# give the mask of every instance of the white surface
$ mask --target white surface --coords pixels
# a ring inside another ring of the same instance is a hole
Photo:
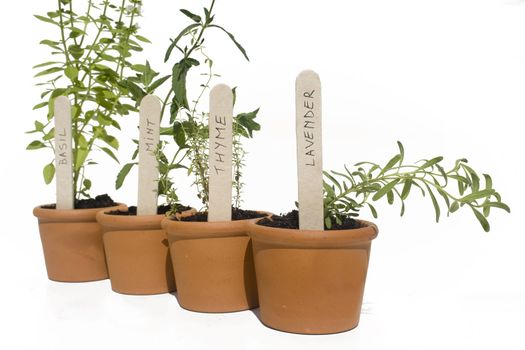
[[[225,83],[239,87],[236,110],[252,110],[261,105],[260,120],[264,128],[248,146],[245,197],[245,207],[279,212],[291,209],[296,198],[294,131],[294,78],[304,68],[316,69],[324,81],[324,169],[334,169],[363,160],[387,161],[396,150],[395,140],[404,141],[407,161],[443,154],[450,162],[465,155],[475,169],[492,174],[496,187],[513,211],[511,215],[493,211],[491,233],[485,234],[470,213],[461,211],[435,225],[430,201],[410,198],[405,217],[400,220],[397,209],[378,204],[380,236],[374,241],[361,323],[356,330],[333,336],[301,336],[282,333],[263,327],[252,312],[223,315],[196,314],[179,309],[174,296],[132,297],[111,293],[108,281],[88,284],[63,284],[47,281],[36,223],[30,212],[35,205],[53,201],[54,186],[44,186],[40,169],[53,158],[50,153],[23,151],[32,138],[22,134],[41,113],[31,111],[39,96],[30,67],[47,58],[47,50],[36,46],[41,39],[57,37],[49,28],[36,22],[30,14],[50,11],[53,1],[12,2],[0,21],[3,45],[1,94],[5,115],[0,148],[3,159],[0,175],[2,221],[7,224],[0,231],[0,349],[8,349],[183,349],[320,349],[489,349],[519,350],[525,348],[525,257],[523,165],[525,102],[525,3],[517,0],[365,1],[302,1],[300,7],[294,2],[270,0],[262,2],[217,1],[217,21],[231,29],[245,46],[253,62],[246,64],[227,38],[218,32],[209,37],[208,48]],[[161,63],[171,28],[180,28],[185,22],[176,12],[177,7],[196,9],[195,0],[172,2],[146,2],[142,30],[156,45],[145,49],[154,68]],[[109,159],[93,172],[94,194],[108,192],[118,200],[135,205],[136,172],[118,193],[112,190],[119,167]],[[176,184],[182,201],[197,205],[191,182],[181,171]],[[133,149],[131,141],[120,136],[122,162],[128,161]],[[122,132],[135,135],[138,116],[134,116]]]

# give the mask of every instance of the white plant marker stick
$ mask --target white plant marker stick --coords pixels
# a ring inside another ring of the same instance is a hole
[[[233,108],[233,94],[230,87],[223,84],[218,84],[210,91],[209,128],[209,201],[208,222],[225,221],[231,221],[232,185],[232,130]]]
[[[159,144],[159,134],[160,124],[161,104],[159,99],[155,96],[151,95],[147,95],[141,100],[139,115],[140,115],[139,128],[139,155],[138,188],[137,215],[157,215],[158,185],[158,179],[159,175],[158,164],[155,153]]]
[[[322,126],[321,85],[319,75],[312,70],[307,70],[300,73],[296,80],[296,128],[297,150],[298,191],[299,213],[299,229],[304,230],[324,230],[323,191],[322,156]]]
[[[56,209],[63,210],[69,210],[74,209],[73,178],[72,134],[71,107],[69,99],[65,96],[61,96],[56,98],[54,102],[55,136],[55,157],[56,179]]]

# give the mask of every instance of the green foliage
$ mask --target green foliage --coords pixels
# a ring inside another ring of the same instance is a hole
[[[370,162],[362,162],[355,164],[356,169],[352,171],[345,166],[343,172],[330,171],[324,173],[325,177],[324,190],[325,194],[324,203],[325,223],[328,229],[335,223],[340,224],[344,216],[357,216],[360,210],[366,205],[370,210],[374,218],[377,218],[377,211],[371,203],[386,197],[389,204],[393,204],[397,200],[401,206],[400,216],[405,213],[405,201],[415,186],[424,196],[428,194],[434,210],[436,223],[440,219],[443,205],[446,210],[447,216],[463,207],[469,207],[472,211],[484,230],[488,232],[491,228],[487,219],[491,208],[497,208],[510,212],[509,206],[501,201],[501,197],[492,186],[492,178],[487,174],[483,174],[485,188],[482,188],[479,174],[467,164],[467,159],[458,159],[448,172],[442,165],[443,157],[436,157],[429,160],[422,160],[420,165],[407,165],[403,164],[404,156],[404,146],[398,141],[399,152],[387,162],[385,166]],[[452,188],[457,189],[457,193],[453,193]]]
[[[134,53],[142,51],[141,42],[150,42],[138,33],[137,19],[141,16],[141,0],[122,0],[117,2],[102,0],[100,4],[92,1],[84,2],[78,5],[84,7],[81,15],[73,10],[74,0],[59,0],[55,10],[44,15],[35,15],[36,18],[55,27],[58,38],[54,40],[46,39],[39,42],[51,50],[54,60],[33,66],[38,71],[35,75],[41,82],[37,85],[43,88],[41,97],[44,101],[37,104],[34,109],[47,108],[47,117],[44,122],[36,121],[34,130],[28,132],[40,134],[40,140],[35,140],[28,145],[27,149],[53,148],[54,134],[52,119],[54,115],[54,99],[59,96],[68,96],[72,105],[72,119],[74,190],[77,197],[87,196],[92,182],[84,177],[86,166],[96,163],[91,159],[93,151],[100,151],[118,162],[115,152],[119,147],[118,141],[111,133],[121,128],[116,116],[123,116],[136,111],[136,105],[146,93],[150,93],[167,78],[154,79],[158,74],[151,69],[148,62],[144,65],[133,64],[130,60]],[[54,176],[54,167],[51,163],[45,166],[43,173],[45,182],[50,183]]]
[[[178,169],[186,169],[189,175],[193,175],[198,197],[206,208],[208,203],[208,114],[201,111],[200,102],[203,97],[210,87],[212,80],[218,76],[213,70],[213,60],[207,55],[204,43],[206,35],[209,29],[218,29],[226,33],[247,60],[246,52],[233,35],[222,27],[215,24],[213,12],[215,1],[212,0],[209,8],[204,8],[202,16],[185,9],[179,10],[191,21],[171,41],[165,55],[165,62],[175,59],[175,63],[171,67],[171,74],[159,79],[151,84],[157,88],[169,80],[169,90],[163,101],[161,117],[166,124],[161,127],[161,143],[157,151],[157,158],[159,165],[159,194],[175,209],[178,203],[178,197],[175,191],[171,177],[171,172]],[[244,157],[246,153],[242,147],[241,138],[251,138],[254,131],[260,130],[260,126],[255,120],[259,109],[249,113],[242,113],[234,117],[233,131],[234,135],[233,154],[235,204],[239,204],[242,191],[242,184],[241,177]],[[201,68],[200,76],[204,79],[196,96],[193,100],[188,98],[188,76],[193,73],[196,68]],[[122,168],[117,179],[117,188],[121,186],[130,169],[129,163]],[[170,145],[176,146],[176,151],[170,150]],[[169,120],[163,118],[165,114],[169,114]]]

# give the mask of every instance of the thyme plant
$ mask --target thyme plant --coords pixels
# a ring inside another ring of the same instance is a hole
[[[494,189],[490,175],[486,174],[479,175],[474,169],[469,166],[466,159],[459,159],[455,161],[454,166],[447,170],[442,164],[444,158],[440,156],[427,160],[422,160],[416,165],[404,164],[404,149],[402,144],[398,142],[399,152],[394,156],[383,166],[370,162],[361,162],[354,165],[358,168],[352,171],[345,166],[342,172],[331,171],[325,172],[324,195],[324,208],[325,226],[329,229],[335,223],[341,224],[343,218],[347,216],[357,216],[360,210],[365,206],[369,208],[373,216],[377,219],[377,211],[371,203],[385,198],[389,204],[393,204],[397,200],[401,206],[400,213],[401,217],[405,211],[405,201],[414,190],[419,191],[424,197],[427,193],[434,208],[436,223],[440,218],[443,205],[448,215],[464,207],[470,208],[478,221],[487,233],[491,228],[487,219],[492,208],[502,209],[510,213],[510,207],[502,201],[500,194]]]
[[[162,102],[161,119],[166,122],[161,128],[162,141],[157,152],[157,159],[159,163],[159,186],[158,193],[175,211],[179,200],[173,185],[171,171],[178,169],[187,169],[189,175],[193,175],[198,197],[206,209],[209,197],[208,174],[208,114],[201,111],[200,103],[214,78],[219,77],[213,70],[213,59],[207,54],[205,44],[206,32],[212,29],[217,29],[225,33],[248,62],[249,60],[246,52],[233,35],[223,27],[215,23],[215,16],[213,12],[216,0],[212,0],[209,7],[203,9],[202,17],[185,9],[179,10],[190,20],[189,24],[180,31],[167,48],[165,56],[166,63],[178,53],[179,57],[171,68],[171,74],[161,78],[159,86],[169,80],[171,84],[167,93]],[[241,137],[248,138],[253,136],[253,131],[260,129],[260,125],[254,121],[259,109],[249,113],[242,113],[234,117],[233,131],[234,135],[234,149],[233,162],[235,178],[234,185],[235,203],[239,205],[242,186],[241,176],[245,152],[242,146]],[[194,100],[188,99],[188,89],[187,78],[189,73],[199,66],[205,69],[199,75],[204,79]],[[136,162],[132,162],[124,165],[117,177],[116,185],[117,189],[122,186],[124,180]],[[168,146],[173,143],[178,147],[176,151],[168,156]],[[169,121],[163,118],[165,114],[169,114]],[[137,156],[135,151],[132,161]]]
[[[54,59],[34,66],[38,71],[35,76],[41,81],[36,85],[42,88],[41,101],[33,109],[47,108],[47,119],[34,121],[34,130],[28,132],[40,136],[26,147],[30,150],[49,148],[54,151],[53,107],[55,98],[66,95],[72,103],[72,130],[74,186],[75,197],[89,197],[91,182],[86,173],[87,166],[96,164],[92,151],[101,151],[118,162],[114,151],[119,149],[119,142],[112,132],[121,128],[115,116],[123,116],[136,111],[136,107],[129,103],[136,102],[143,90],[153,91],[159,84],[152,81],[156,73],[147,65],[136,65],[130,61],[133,53],[142,51],[142,43],[149,43],[148,39],[138,34],[139,28],[137,21],[141,15],[142,0],[102,0],[98,3],[90,0],[80,3],[82,14],[74,6],[75,0],[57,0],[55,9],[45,15],[35,15],[36,18],[55,28],[58,38],[41,40],[40,44],[47,46]],[[54,177],[55,169],[53,160],[43,168],[44,183],[49,184]]]

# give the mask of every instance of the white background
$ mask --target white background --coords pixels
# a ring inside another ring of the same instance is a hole
[[[262,326],[253,312],[207,315],[181,310],[173,296],[132,297],[111,293],[109,281],[81,284],[66,284],[47,281],[33,206],[54,201],[54,186],[44,186],[40,171],[52,156],[44,151],[24,151],[32,137],[23,134],[43,112],[30,110],[39,100],[40,90],[33,85],[31,66],[49,59],[47,48],[37,45],[41,39],[55,39],[59,34],[31,16],[53,10],[55,1],[12,1],[1,17],[2,66],[1,208],[3,227],[0,231],[0,349],[164,349],[227,349],[320,349],[525,349],[525,237],[523,227],[523,166],[525,99],[525,3],[517,0],[277,1],[217,1],[216,21],[230,29],[246,47],[252,63],[245,62],[226,37],[218,32],[208,38],[208,48],[225,83],[239,87],[237,111],[247,111],[260,106],[263,129],[247,146],[249,153],[246,170],[245,207],[280,212],[290,210],[296,197],[294,134],[294,79],[298,72],[308,67],[319,72],[323,84],[325,169],[334,169],[363,160],[385,162],[397,151],[396,140],[404,141],[407,161],[444,155],[449,163],[466,156],[475,169],[492,174],[496,188],[513,210],[511,215],[495,211],[491,216],[492,231],[485,234],[470,212],[460,211],[436,225],[430,200],[416,196],[408,201],[406,215],[399,219],[398,208],[378,203],[380,236],[374,241],[360,327],[342,334],[326,336],[302,336],[278,332]],[[163,53],[171,38],[187,23],[177,8],[198,11],[207,1],[145,1],[142,34],[153,40],[144,53],[156,68],[169,73],[169,65],[162,65]],[[134,204],[136,196],[133,175],[119,192],[112,189],[119,166],[107,160],[103,169],[93,169],[94,194],[108,192],[118,201]],[[136,132],[137,115],[121,121],[126,131],[119,136],[123,162],[131,155],[130,137]],[[175,178],[183,202],[198,205],[191,183],[181,171]],[[191,76],[191,83],[199,85],[198,75]]]

